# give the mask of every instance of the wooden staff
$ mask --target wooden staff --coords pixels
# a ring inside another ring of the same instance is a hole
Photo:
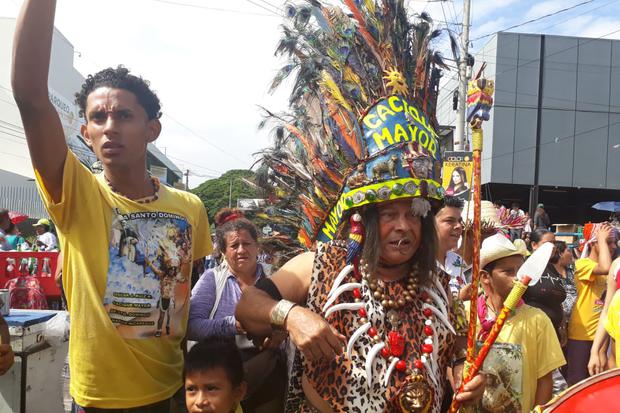
[[[476,128],[472,127],[473,168],[473,180],[474,184],[473,191],[474,208],[473,231],[472,278],[471,289],[470,304],[469,324],[467,340],[467,362],[469,366],[473,363],[475,354],[475,346],[477,319],[477,307],[472,304],[477,302],[477,298],[479,286],[481,229],[481,216],[480,212],[481,206],[480,186],[482,141],[483,134],[480,126]],[[476,123],[481,126],[481,121]]]

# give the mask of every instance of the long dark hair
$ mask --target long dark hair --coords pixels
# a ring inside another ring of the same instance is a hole
[[[430,211],[425,217],[421,217],[421,241],[418,249],[411,260],[411,264],[417,269],[416,273],[420,283],[425,283],[431,280],[431,273],[435,272],[436,268],[436,252],[438,242],[436,232],[434,214]],[[364,246],[362,252],[362,257],[368,265],[371,272],[376,272],[379,263],[380,241],[379,218],[378,207],[374,204],[368,205],[359,212],[362,217],[365,228],[365,233]]]
[[[562,255],[566,250],[567,246],[566,242],[562,241],[556,241],[554,242],[555,248],[553,254],[550,258],[549,262],[552,264],[557,264],[559,261]]]
[[[453,174],[455,171],[460,175],[461,179],[461,183],[462,187],[467,188],[468,188],[468,184],[466,172],[463,167],[456,167],[452,172],[451,174],[450,181],[448,188],[448,190],[452,190],[452,193],[455,189],[455,185],[453,177]]]

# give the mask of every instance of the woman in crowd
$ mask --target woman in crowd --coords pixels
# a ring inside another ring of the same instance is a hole
[[[234,338],[242,354],[247,375],[248,387],[247,399],[243,403],[244,412],[263,411],[267,412],[282,410],[276,405],[282,402],[286,377],[285,367],[281,359],[281,352],[277,349],[261,350],[248,340],[240,324],[235,318],[235,309],[243,291],[268,275],[265,267],[256,260],[259,249],[257,228],[239,210],[224,208],[215,215],[217,244],[223,257],[222,263],[215,268],[207,269],[192,290],[189,318],[188,337],[191,341],[212,337]]]
[[[529,247],[531,252],[535,251],[541,245],[546,242],[555,242],[555,234],[548,230],[544,228],[538,228],[530,233],[529,242]]]
[[[559,340],[559,330],[562,324],[563,316],[562,304],[566,297],[563,279],[556,271],[551,261],[547,267],[538,283],[528,288],[523,298],[528,305],[541,309],[550,319],[557,334]],[[531,233],[531,243],[532,251],[535,251],[541,245],[546,242],[555,242],[555,237],[553,233],[544,229],[537,229]],[[559,257],[554,258],[559,259]]]
[[[566,299],[563,301],[562,306],[566,323],[568,322],[573,307],[577,298],[577,292],[573,275],[574,271],[574,256],[572,251],[564,241],[555,241],[556,252],[552,257],[550,261],[553,267],[552,269],[564,280],[564,287],[566,294]],[[565,344],[561,339],[561,344]]]
[[[9,245],[11,250],[22,250],[24,244],[24,247],[28,247],[26,240],[22,237],[20,232],[16,225],[11,222],[7,231],[6,240]]]
[[[43,218],[33,225],[35,229],[37,236],[36,245],[39,251],[54,251],[58,250],[58,241],[55,235],[51,231],[51,221],[47,219]]]
[[[555,250],[539,282],[534,285],[529,287],[523,297],[524,301],[530,306],[538,308],[544,312],[551,321],[559,343],[563,346],[566,342],[566,322],[562,305],[566,298],[565,283],[564,279],[556,270],[553,262],[558,262],[560,258],[558,250]],[[555,242],[555,235],[551,232],[545,229],[539,228],[531,233],[531,247],[534,252],[537,249],[545,242]],[[566,388],[566,382],[557,369],[553,374],[553,389],[554,395]]]

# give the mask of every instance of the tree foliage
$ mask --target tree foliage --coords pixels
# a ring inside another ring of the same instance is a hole
[[[261,198],[258,190],[243,182],[242,177],[252,181],[254,176],[253,172],[249,170],[230,170],[224,173],[221,177],[205,181],[196,188],[190,190],[200,198],[205,205],[207,209],[209,220],[212,224],[214,221],[214,217],[218,210],[224,207],[228,207],[230,197],[231,206],[236,207],[238,198]]]

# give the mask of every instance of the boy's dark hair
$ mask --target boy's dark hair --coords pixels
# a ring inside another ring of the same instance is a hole
[[[238,387],[244,381],[244,373],[242,357],[234,341],[230,339],[216,338],[211,337],[200,341],[194,345],[185,357],[184,372],[184,377],[190,374],[218,368],[224,369],[233,387]]]
[[[439,209],[440,210],[445,207],[450,207],[457,208],[462,210],[464,207],[464,200],[460,198],[452,196],[445,196],[442,204]]]
[[[75,101],[79,108],[79,115],[86,119],[86,106],[88,96],[95,90],[100,87],[107,87],[126,90],[134,94],[140,104],[145,110],[150,120],[161,118],[161,104],[158,97],[150,88],[150,83],[142,78],[131,74],[129,70],[120,64],[117,68],[107,68],[87,77],[82,86],[80,92],[75,94]]]

